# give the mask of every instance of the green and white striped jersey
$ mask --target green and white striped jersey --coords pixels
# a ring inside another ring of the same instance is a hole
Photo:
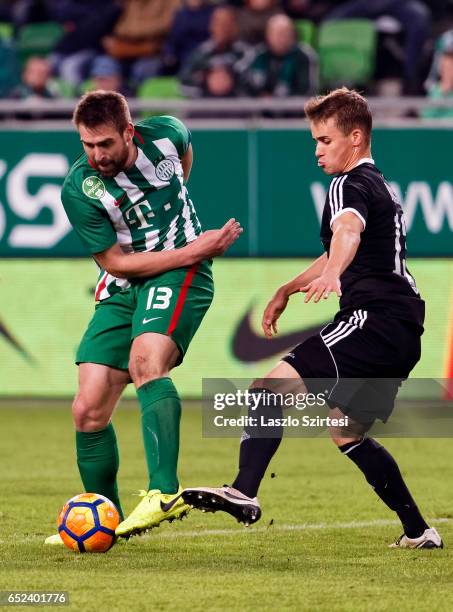
[[[181,160],[190,145],[190,132],[182,122],[170,115],[147,118],[136,125],[134,140],[138,150],[138,156],[133,166],[111,178],[104,177],[92,167],[84,153],[75,161],[63,185],[61,199],[68,217],[75,231],[91,253],[98,253],[118,243],[125,253],[167,250],[180,248],[192,241],[201,233],[201,226],[185,185]],[[96,290],[96,300],[100,301],[129,286],[129,280],[116,278],[101,270]]]

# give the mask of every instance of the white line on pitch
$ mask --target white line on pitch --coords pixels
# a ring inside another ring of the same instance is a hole
[[[168,538],[187,537],[220,536],[241,535],[245,534],[273,532],[274,531],[296,531],[349,529],[382,526],[400,525],[399,520],[379,519],[378,520],[330,523],[294,524],[271,525],[264,527],[259,527],[228,529],[209,529],[193,531],[176,531],[166,530],[157,534],[155,531],[143,537],[155,538],[160,537]],[[444,518],[430,519],[429,523],[443,523],[450,522],[452,519]]]

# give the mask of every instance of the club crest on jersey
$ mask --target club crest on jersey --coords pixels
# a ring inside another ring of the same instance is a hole
[[[156,175],[159,180],[166,181],[170,181],[173,176],[175,172],[175,168],[173,162],[169,159],[162,159],[156,167]]]
[[[95,199],[101,199],[105,195],[106,191],[105,186],[103,182],[99,177],[95,176],[90,176],[83,181],[82,185],[82,189],[85,195],[90,198]]]

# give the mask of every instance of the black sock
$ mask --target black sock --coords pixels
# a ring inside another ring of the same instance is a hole
[[[359,468],[363,473],[367,481],[386,505],[391,509],[396,512],[402,523],[406,536],[410,538],[418,538],[428,527],[421,514],[404,481],[397,464],[391,454],[381,445],[372,438],[366,438],[359,442],[352,442],[339,447],[340,451],[348,456]]]
[[[251,428],[246,428],[243,435],[240,446],[239,465],[239,473],[231,486],[253,499],[256,495],[269,463],[279,447],[283,433],[283,427],[268,427],[262,428],[258,426]],[[265,419],[272,418],[282,418],[281,406],[268,406],[264,398],[255,411],[249,410],[249,416],[256,418],[260,421],[261,417]],[[268,396],[273,394],[264,388],[255,388],[250,390],[251,394],[262,394]]]

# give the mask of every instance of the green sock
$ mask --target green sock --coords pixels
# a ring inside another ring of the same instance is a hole
[[[110,422],[105,429],[93,432],[84,432],[76,431],[77,462],[81,478],[86,492],[97,493],[106,496],[116,505],[122,521],[124,517],[120,503],[116,478],[119,465],[119,457],[116,436],[113,426]]]
[[[164,377],[144,384],[136,391],[142,410],[142,427],[145,451],[149,475],[149,489],[158,489],[163,493],[174,493],[178,491],[179,485],[177,474],[177,467],[179,448],[179,432],[181,412],[181,402],[175,386],[170,378]]]

